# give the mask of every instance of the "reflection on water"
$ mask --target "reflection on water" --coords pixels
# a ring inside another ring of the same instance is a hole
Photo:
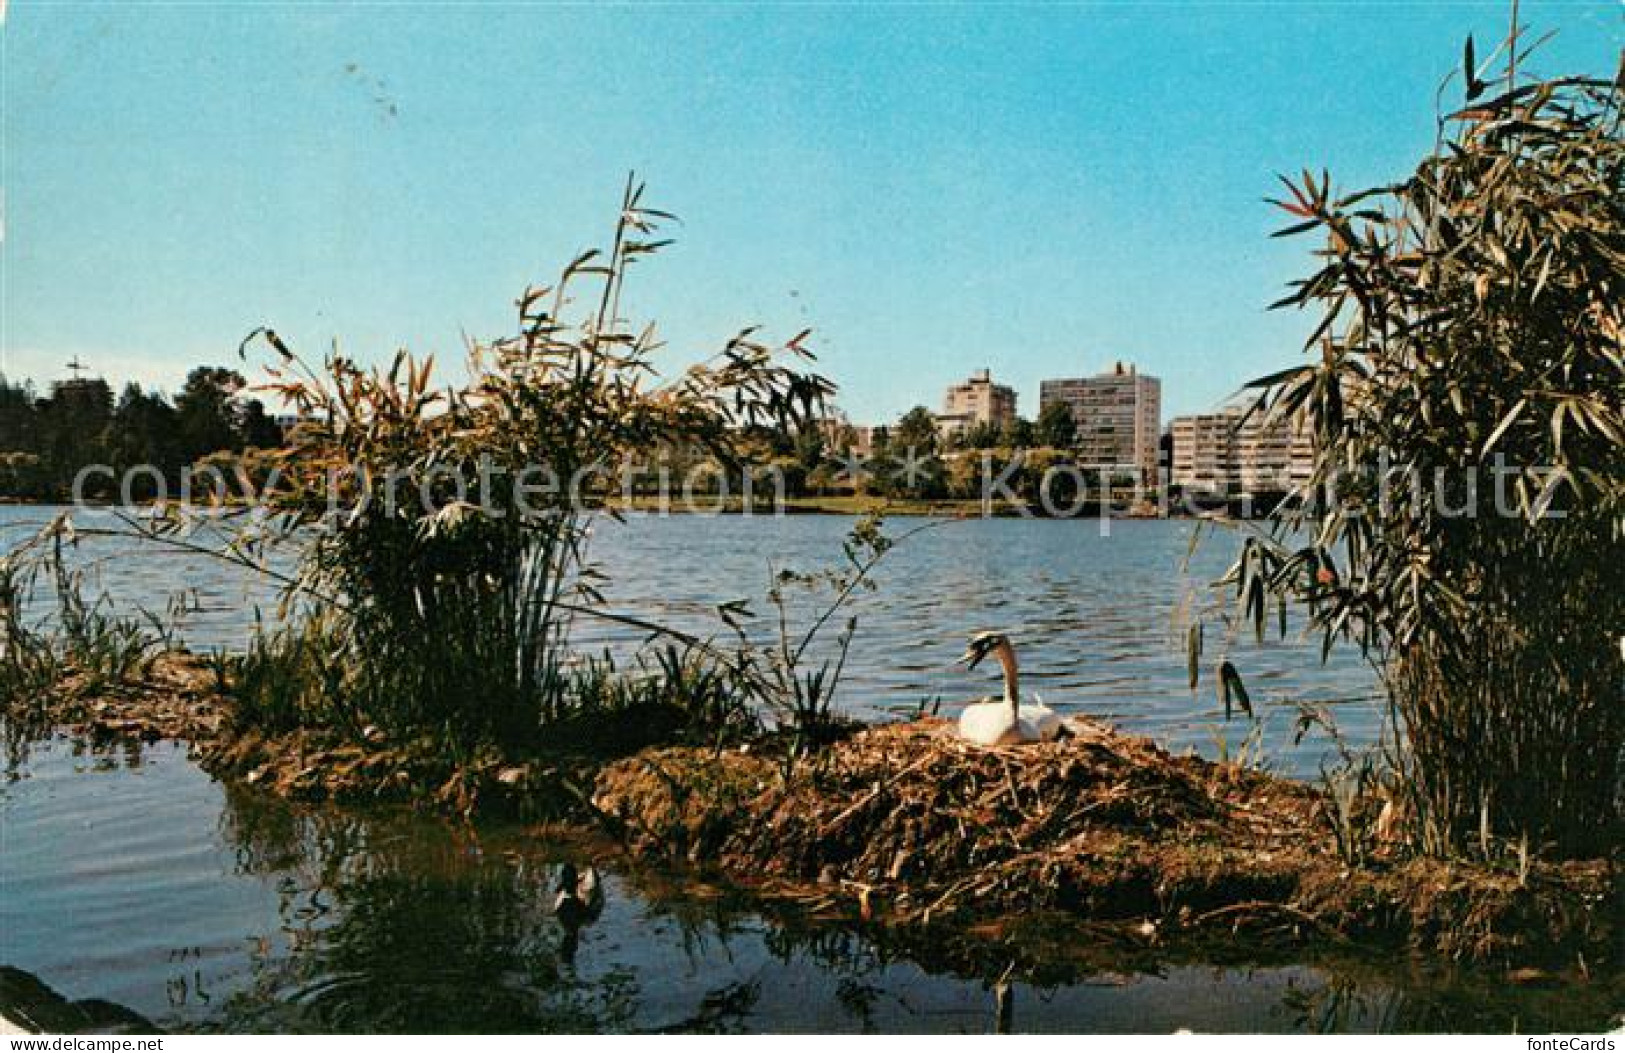
[[[1173,749],[1216,753],[1220,736],[1234,749],[1247,729],[1225,723],[1210,683],[1194,696],[1188,686],[1184,641],[1175,625],[1175,612],[1195,588],[1220,576],[1234,551],[1233,535],[1209,534],[1184,575],[1193,523],[1186,521],[1037,521],[1003,519],[956,522],[913,536],[881,565],[878,590],[859,601],[860,628],[845,668],[840,705],[869,719],[915,708],[924,700],[965,701],[996,690],[996,668],[970,675],[952,665],[971,631],[996,628],[1011,635],[1019,650],[1024,685],[1056,709],[1109,718],[1127,730],[1154,736]],[[602,519],[590,552],[610,578],[605,590],[612,607],[707,635],[721,628],[709,614],[719,602],[751,598],[760,616],[771,565],[810,569],[835,562],[852,519],[834,516],[633,516],[623,523]],[[139,556],[104,545],[87,545],[87,557],[108,560],[105,584],[124,602],[159,609],[176,588],[189,588],[194,606],[183,635],[195,649],[242,646],[257,607],[269,612],[274,591],[266,584],[195,556],[146,552]],[[1265,758],[1287,775],[1314,776],[1328,748],[1324,741],[1293,742],[1294,714],[1280,708],[1291,701],[1371,696],[1372,672],[1355,654],[1340,651],[1323,667],[1315,645],[1253,641],[1249,635],[1227,646],[1266,717]],[[632,649],[640,640],[630,629],[584,618],[576,622],[573,641],[583,651]],[[1382,725],[1376,705],[1368,702],[1337,706],[1337,723],[1354,746],[1374,742]],[[0,545],[17,535],[5,524],[46,518],[47,510],[0,507]],[[1205,663],[1215,666],[1227,647],[1219,631],[1208,632]],[[919,521],[896,520],[893,534]]]
[[[69,998],[110,998],[172,1029],[480,1031],[700,1030],[985,1031],[995,1027],[994,984],[1003,968],[968,976],[926,946],[904,950],[842,926],[757,910],[723,893],[651,872],[607,868],[603,914],[576,931],[561,925],[550,908],[559,866],[568,858],[584,866],[592,851],[541,840],[513,827],[458,828],[407,813],[302,808],[209,780],[173,744],[90,755],[59,739],[39,744],[0,788],[0,961],[32,971]],[[1625,997],[1619,982],[1509,993],[1498,978],[1391,962],[1217,968],[1186,965],[1105,973],[1060,962],[1035,984],[1012,985],[1013,1024],[1017,1030],[1094,1031],[1594,1030]]]
[[[761,911],[689,884],[656,895],[658,874],[608,870],[604,913],[582,929],[562,927],[551,909],[559,865],[581,850],[534,839],[518,828],[457,829],[419,816],[301,809],[211,782],[174,745],[90,755],[54,740],[11,757],[0,803],[0,962],[33,971],[70,998],[110,998],[172,1028],[280,1030],[793,1030],[982,1031],[994,1028],[996,968],[957,971],[931,947],[902,948],[844,928]],[[959,702],[994,687],[950,667],[970,630],[998,627],[1017,639],[1026,682],[1056,708],[1091,713],[1178,747],[1212,751],[1221,713],[1208,692],[1192,697],[1172,615],[1194,584],[1215,578],[1229,559],[1230,538],[1211,539],[1182,576],[1191,523],[1166,522],[1069,523],[998,520],[958,523],[911,538],[881,569],[881,590],[864,598],[841,703],[858,715],[879,716],[936,698]],[[1625,1001],[1618,978],[1575,988],[1507,992],[1498,978],[1404,964],[1323,963],[1262,968],[1177,966],[1045,971],[1045,984],[1014,983],[1010,1001],[1016,1030],[1104,1031],[1595,1030]],[[600,526],[592,553],[609,575],[612,605],[706,632],[711,604],[763,594],[771,563],[808,569],[834,559],[850,519],[637,516]],[[87,547],[120,603],[158,608],[177,587],[192,590],[185,639],[196,648],[240,646],[272,589],[195,557],[130,553],[107,544]],[[1311,646],[1237,641],[1231,651],[1260,702],[1369,695],[1370,670],[1347,654],[1322,667]],[[1265,737],[1268,759],[1286,773],[1313,773],[1324,744],[1292,744],[1289,715],[1276,710]],[[1353,743],[1374,741],[1380,724],[1373,705],[1341,705],[1338,722]],[[574,634],[580,647],[630,649],[637,639],[584,620]],[[0,507],[0,546],[47,512]],[[1210,636],[1210,659],[1225,645]]]

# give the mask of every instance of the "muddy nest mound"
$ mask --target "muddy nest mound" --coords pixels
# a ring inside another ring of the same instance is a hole
[[[786,773],[782,762],[749,754],[675,749],[649,751],[608,767],[599,777],[594,804],[621,825],[634,848],[682,852],[695,861],[713,860],[773,878],[851,887],[872,913],[884,897],[889,915],[928,920],[957,911],[1057,907],[1103,916],[1146,916],[1178,906],[1200,909],[1279,892],[1296,868],[1285,859],[1301,851],[1316,803],[1308,790],[1240,769],[1170,755],[1147,740],[1120,736],[1096,725],[1075,723],[1075,735],[1054,742],[986,749],[962,742],[944,721],[876,727],[822,752]]]
[[[605,767],[596,781],[593,804],[634,852],[682,856],[768,891],[887,924],[947,922],[993,925],[1048,909],[1122,925],[1149,941],[1205,932],[1342,942],[1353,936],[1391,937],[1471,957],[1529,957],[1610,946],[1620,887],[1613,864],[1540,865],[1521,875],[1430,860],[1396,858],[1350,866],[1337,856],[1320,792],[1251,770],[1171,754],[1151,743],[1088,722],[1072,722],[1073,735],[1055,742],[986,749],[961,742],[947,722],[931,720],[872,728],[787,767],[783,759],[759,752],[675,748],[650,750]]]
[[[395,740],[371,728],[359,738],[323,728],[268,734],[243,725],[211,662],[184,653],[165,653],[122,682],[108,685],[69,670],[50,691],[0,701],[0,737],[11,754],[55,728],[92,743],[183,739],[210,773],[289,797],[333,801],[401,801],[471,818],[496,812],[544,822],[607,825],[633,853],[685,858],[771,897],[784,897],[815,912],[902,927],[944,922],[957,937],[1043,928],[1047,912],[1062,911],[1106,937],[1166,952],[1207,937],[1256,950],[1269,940],[1386,941],[1482,960],[1561,962],[1580,970],[1618,968],[1625,957],[1625,848],[1609,859],[1552,862],[1530,855],[1448,860],[1412,855],[1400,844],[1364,846],[1352,862],[1338,852],[1332,804],[1314,788],[1231,765],[1171,755],[1150,742],[1080,720],[1057,742],[991,749],[968,745],[942,720],[864,729],[788,764],[783,743],[770,737],[739,749],[655,746],[617,760],[600,750],[514,754],[492,748],[454,759],[432,739]],[[1376,801],[1360,800],[1340,824],[1380,832]],[[615,749],[635,749],[638,743],[616,736]]]

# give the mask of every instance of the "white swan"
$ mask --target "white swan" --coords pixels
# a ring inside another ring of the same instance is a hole
[[[1050,740],[1057,737],[1063,728],[1058,714],[1040,703],[1030,703],[1023,708],[1019,699],[1018,667],[1013,646],[1005,635],[994,632],[983,632],[972,638],[966,652],[959,661],[972,670],[990,653],[996,656],[1004,672],[1004,698],[1000,700],[968,705],[960,715],[958,730],[962,738],[981,745],[1003,745]]]

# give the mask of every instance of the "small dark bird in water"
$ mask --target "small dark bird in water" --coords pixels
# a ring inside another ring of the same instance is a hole
[[[594,867],[588,866],[584,872],[579,872],[573,863],[567,862],[561,865],[553,907],[555,915],[564,926],[572,928],[581,926],[595,919],[602,910],[603,894],[598,873]]]

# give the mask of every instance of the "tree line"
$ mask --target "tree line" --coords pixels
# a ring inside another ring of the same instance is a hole
[[[132,498],[145,499],[155,495],[159,477],[176,486],[182,469],[216,453],[280,447],[283,432],[258,399],[244,398],[245,378],[230,368],[202,366],[192,370],[174,399],[131,382],[116,396],[106,380],[95,378],[53,381],[47,394],[40,395],[29,381],[12,382],[0,374],[0,499],[58,501],[72,497],[75,477],[88,465],[107,465],[120,476],[135,466],[150,466],[156,473],[131,474]],[[104,474],[88,477],[81,495],[102,500],[120,497],[118,484]]]
[[[28,381],[12,382],[0,374],[0,500],[63,501],[73,498],[76,477],[88,466],[103,465],[113,470],[85,476],[79,495],[100,500],[148,500],[157,496],[160,478],[170,494],[177,492],[182,469],[223,454],[280,448],[287,438],[259,400],[244,396],[246,381],[235,369],[202,365],[192,370],[174,398],[131,382],[117,395],[103,378],[57,380],[43,396]],[[874,432],[860,471],[853,472],[856,431],[849,426],[807,421],[796,427],[746,427],[739,445],[753,464],[774,468],[789,498],[852,493],[901,499],[977,498],[981,492],[981,458],[962,455],[987,451],[995,456],[995,471],[1002,472],[1018,450],[1024,452],[1023,464],[1008,477],[1015,492],[1035,501],[1044,474],[1050,467],[1070,463],[1077,428],[1067,405],[1047,406],[1036,422],[1018,416],[1002,423],[983,422],[944,437],[929,409],[919,405]],[[709,457],[698,449],[662,455],[657,464],[681,475]],[[659,484],[653,473],[636,488],[652,492]]]
[[[806,422],[794,430],[761,427],[745,429],[738,444],[747,466],[771,469],[787,498],[854,495],[904,500],[981,500],[990,477],[1018,500],[1037,507],[1045,497],[1063,507],[1095,507],[1084,494],[1103,498],[1108,487],[1133,488],[1133,479],[1104,478],[1098,468],[1078,466],[1075,450],[1077,428],[1070,409],[1062,403],[1047,406],[1037,422],[1018,417],[1001,423],[984,422],[944,435],[929,408],[915,406],[892,423],[874,428],[867,445],[860,444],[856,428],[827,420]],[[666,450],[641,460],[646,470],[634,478],[632,491],[651,496],[665,487],[690,486],[696,494],[714,494],[724,484],[732,494],[740,490],[736,471],[724,471],[705,450]],[[1053,468],[1067,478],[1045,480]],[[698,477],[698,486],[684,482]]]

